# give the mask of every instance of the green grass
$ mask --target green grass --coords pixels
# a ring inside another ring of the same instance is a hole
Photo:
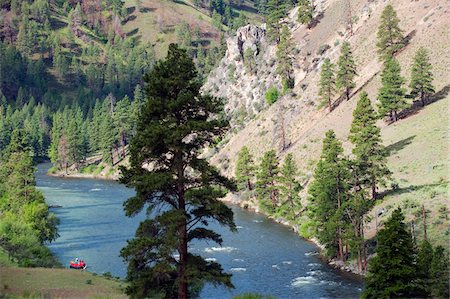
[[[393,177],[398,186],[396,190],[387,191],[387,195],[375,208],[376,212],[382,207],[390,209],[382,219],[386,218],[395,207],[400,206],[404,211],[408,222],[413,220],[415,224],[415,233],[417,238],[423,238],[423,223],[420,212],[421,206],[424,205],[429,212],[427,216],[427,234],[432,243],[447,246],[449,221],[448,215],[449,181],[449,159],[448,110],[450,103],[450,96],[447,97],[426,107],[417,113],[392,125],[382,128],[383,138],[391,154],[388,160],[388,165],[393,173]],[[445,207],[446,211],[441,207]]]
[[[124,283],[115,279],[107,279],[88,272],[75,270],[62,269],[34,268],[0,267],[0,298],[7,297],[15,298],[16,297],[27,297],[40,298],[44,297],[61,298],[126,298],[122,290],[125,286]]]

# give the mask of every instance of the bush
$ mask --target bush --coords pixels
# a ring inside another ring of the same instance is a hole
[[[267,91],[265,95],[266,102],[270,105],[274,104],[278,99],[280,94],[279,93],[278,89],[274,86],[271,86]]]

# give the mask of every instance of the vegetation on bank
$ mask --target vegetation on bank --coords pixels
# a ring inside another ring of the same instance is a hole
[[[81,271],[69,269],[26,268],[16,267],[0,267],[0,296],[3,298],[128,298],[123,292],[123,290],[127,284],[115,279],[97,275],[86,271]]]

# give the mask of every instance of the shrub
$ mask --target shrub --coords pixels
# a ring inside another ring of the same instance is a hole
[[[277,101],[279,97],[279,93],[278,89],[274,86],[271,86],[267,91],[265,95],[266,102],[270,105],[274,104]]]

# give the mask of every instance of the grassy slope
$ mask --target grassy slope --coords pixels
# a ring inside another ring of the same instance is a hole
[[[122,291],[124,284],[116,280],[102,277],[96,276],[91,273],[83,271],[64,269],[30,268],[8,267],[0,267],[0,298],[4,295],[23,297],[68,298],[126,298]]]
[[[448,95],[443,99],[430,105],[418,113],[396,124],[385,127],[382,132],[385,143],[390,150],[389,165],[395,179],[399,184],[399,189],[392,191],[381,201],[372,214],[383,207],[388,213],[380,218],[385,219],[395,207],[400,206],[406,212],[407,220],[414,220],[416,236],[420,238],[423,236],[423,222],[421,216],[421,206],[425,205],[426,210],[430,211],[427,217],[428,237],[436,244],[447,246],[449,221],[448,217],[449,157],[448,110],[450,103],[450,96]],[[373,220],[369,229],[370,236],[375,233],[375,224]]]

